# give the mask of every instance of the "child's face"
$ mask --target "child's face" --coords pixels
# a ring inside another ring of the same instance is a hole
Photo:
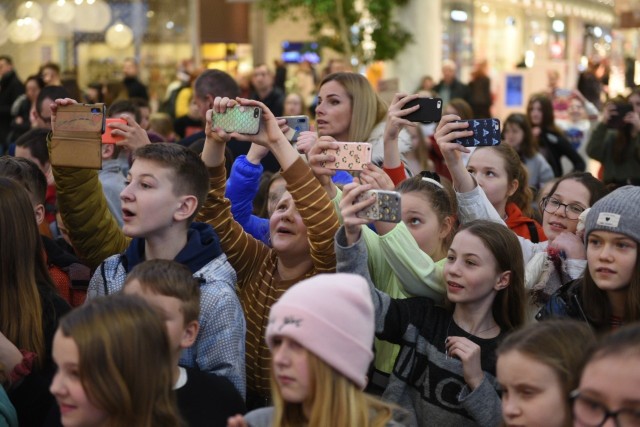
[[[585,209],[589,207],[590,196],[590,192],[584,185],[577,181],[572,179],[568,179],[560,182],[554,193],[549,195],[561,203],[571,205],[576,205]],[[578,220],[568,218],[565,212],[565,206],[560,206],[555,212],[550,213],[545,210],[543,213],[543,227],[545,234],[550,242],[554,240],[558,235],[565,231],[575,233],[576,231]]]
[[[587,242],[587,258],[589,271],[591,276],[599,289],[608,292],[613,292],[627,289],[634,271],[638,254],[637,243],[632,239],[622,234],[607,231],[597,230],[590,233]]]
[[[62,425],[66,427],[84,427],[105,426],[108,420],[108,414],[91,403],[80,380],[79,373],[79,351],[74,339],[64,336],[59,329],[54,336],[52,353],[53,359],[57,366],[57,370],[49,390],[55,397],[60,408]]]
[[[275,378],[282,396],[285,401],[289,403],[303,403],[310,397],[311,391],[311,382],[308,361],[308,351],[296,341],[287,337],[276,337],[273,344],[272,353],[273,374]]]
[[[416,192],[402,193],[402,219],[411,234],[422,251],[434,258],[441,246],[441,242],[447,234],[447,230],[442,228],[438,218],[431,205],[422,194]]]
[[[127,178],[129,182],[120,195],[122,205],[123,221],[123,233],[130,237],[136,237],[147,238],[163,232],[177,221],[178,213],[183,197],[174,195],[173,182],[175,178],[173,171],[154,162],[144,159],[135,159]]]
[[[529,119],[531,122],[532,126],[540,126],[542,125],[543,117],[543,113],[541,103],[536,101],[531,105],[531,109],[529,113]]]
[[[585,116],[585,111],[583,103],[578,99],[572,98],[569,104],[568,111],[569,117],[574,121],[582,120]]]
[[[270,218],[269,223],[272,246],[279,254],[291,254],[293,255],[308,254],[310,250],[307,235],[307,230],[289,192],[285,192],[276,205],[275,209]]]
[[[477,305],[484,304],[490,299],[491,304],[497,290],[504,284],[506,274],[497,272],[497,265],[494,256],[484,244],[481,239],[466,230],[457,233],[449,249],[444,269],[444,274],[447,285],[447,296],[450,301],[456,304],[460,303]]]
[[[188,334],[185,327],[184,317],[182,311],[182,303],[178,298],[157,294],[143,287],[136,278],[126,283],[123,290],[124,294],[131,295],[136,295],[142,298],[150,304],[157,312],[166,325],[170,347],[172,351],[172,356],[177,359],[181,351],[188,346],[184,341],[189,338]]]
[[[505,160],[492,148],[484,148],[476,149],[470,158],[467,167],[468,171],[476,178],[479,186],[483,189],[491,203],[502,215],[504,212],[508,197],[515,193],[517,186],[517,180],[509,181],[505,167]]]
[[[554,371],[547,365],[518,351],[514,350],[500,355],[497,362],[497,379],[502,389],[502,406],[503,418],[506,425],[565,427],[568,416],[566,401],[560,380]]]
[[[269,217],[275,212],[276,206],[286,191],[286,181],[282,178],[278,178],[273,181],[270,186],[268,192],[268,204],[267,208]]]
[[[623,354],[605,356],[587,364],[583,371],[578,389],[580,397],[576,399],[573,405],[574,419],[574,426],[583,427],[590,425],[601,425],[605,426],[622,425],[637,425],[640,408],[640,401],[638,397],[638,384],[640,384],[640,361],[637,355]],[[589,422],[594,413],[602,412],[607,410],[613,412],[623,410],[624,412],[618,415],[618,425],[610,418],[604,423],[605,414],[601,414],[600,419]],[[630,419],[631,423],[625,424],[622,418]]]
[[[524,132],[521,127],[514,123],[506,123],[504,131],[504,142],[505,142],[512,147],[517,151],[522,143],[524,138]]]

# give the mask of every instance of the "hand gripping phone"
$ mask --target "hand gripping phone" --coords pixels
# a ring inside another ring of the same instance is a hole
[[[401,220],[401,194],[395,191],[377,190],[373,189],[365,192],[359,195],[355,202],[359,202],[373,197],[377,200],[370,206],[356,214],[359,218],[366,218],[374,220],[395,223],[399,223]]]
[[[456,139],[455,142],[465,147],[471,147],[492,146],[499,145],[501,141],[500,126],[500,120],[493,118],[491,119],[460,120],[459,122],[468,122],[469,124],[468,128],[463,130],[471,130],[474,132],[472,136]]]
[[[616,103],[616,115],[611,115],[606,125],[610,128],[617,129],[622,129],[625,125],[624,118],[628,112],[633,111],[633,106],[628,103]]]
[[[262,111],[259,107],[251,106],[243,106],[237,105],[232,108],[228,108],[224,113],[220,113],[212,112],[212,127],[219,127],[228,133],[236,132],[241,134],[254,135],[258,133],[260,128],[261,115]]]
[[[286,124],[289,128],[289,131],[285,135],[290,142],[293,143],[297,142],[300,132],[306,131],[310,131],[309,117],[302,115],[296,116],[286,116],[276,118],[278,119],[286,119]]]
[[[335,150],[333,149],[327,149],[323,151],[323,154],[332,154],[335,158],[335,162],[323,162],[321,166],[331,169],[339,170],[358,171],[363,170],[365,165],[371,162],[372,152],[372,144],[368,143],[344,142],[338,142],[339,148]]]
[[[418,110],[403,117],[407,120],[414,122],[431,123],[440,121],[442,114],[442,108],[443,106],[442,99],[436,98],[418,98],[406,103],[403,109],[407,109],[416,105],[420,106]]]
[[[102,144],[115,144],[119,141],[124,140],[124,136],[118,135],[112,135],[111,133],[113,129],[108,126],[109,123],[121,123],[126,125],[127,121],[122,118],[106,118],[106,124],[105,131],[102,135]]]

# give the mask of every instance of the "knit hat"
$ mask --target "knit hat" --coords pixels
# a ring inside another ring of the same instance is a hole
[[[632,238],[635,242],[640,242],[640,187],[628,185],[615,190],[596,202],[591,208],[587,216],[585,227],[585,242],[591,232],[597,230],[609,231],[622,234]]]
[[[272,350],[275,337],[287,337],[296,341],[312,353],[363,389],[366,384],[366,374],[373,357],[372,349],[374,334],[374,310],[369,288],[364,278],[354,274],[338,273],[340,274],[321,274],[302,281],[287,290],[271,308],[266,336],[267,345]]]

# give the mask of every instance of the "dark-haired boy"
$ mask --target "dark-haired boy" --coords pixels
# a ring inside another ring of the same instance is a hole
[[[246,412],[243,399],[228,379],[216,375],[206,374],[196,369],[179,366],[180,353],[194,344],[199,331],[200,295],[199,284],[186,267],[173,261],[161,260],[150,260],[137,265],[128,276],[123,289],[124,294],[140,296],[156,309],[166,325],[170,347],[174,363],[173,381],[180,413],[190,427],[226,426],[228,417]]]
[[[244,342],[245,322],[241,306],[235,291],[236,275],[220,247],[218,236],[209,225],[193,221],[208,192],[208,171],[196,153],[176,144],[159,143],[145,145],[135,151],[133,163],[128,175],[128,185],[121,195],[124,227],[121,231],[108,209],[101,191],[95,191],[100,186],[96,171],[66,168],[54,168],[60,211],[74,246],[90,266],[98,266],[89,286],[88,298],[118,292],[122,287],[127,275],[137,264],[149,259],[164,259],[173,260],[187,266],[195,277],[201,279],[201,330],[195,345],[182,353],[181,364],[229,378],[244,397],[245,385]],[[57,100],[51,110],[56,114],[57,106],[73,102],[69,100]]]

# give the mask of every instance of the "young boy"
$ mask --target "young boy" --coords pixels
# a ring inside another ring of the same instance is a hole
[[[137,265],[128,276],[123,289],[124,294],[140,296],[156,309],[166,324],[174,364],[173,381],[180,413],[190,427],[203,426],[226,426],[228,417],[245,412],[244,401],[232,384],[225,378],[204,373],[194,368],[186,368],[178,365],[181,351],[192,346],[196,340],[199,328],[200,293],[198,280],[194,278],[188,268],[173,261],[161,260],[150,260]]]
[[[199,157],[193,152],[177,144],[160,143],[145,145],[136,150],[128,178],[129,183],[121,194],[124,227],[121,231],[108,209],[99,186],[96,170],[54,168],[58,193],[58,202],[61,214],[75,248],[91,266],[98,266],[89,286],[88,298],[120,291],[127,275],[136,265],[146,260],[157,259],[174,260],[188,267],[193,275],[201,281],[202,294],[200,320],[201,330],[194,346],[182,352],[181,364],[226,377],[232,382],[243,396],[245,391],[245,319],[235,290],[236,274],[220,247],[219,240],[211,226],[193,221],[208,192],[208,171]],[[58,107],[72,100],[57,100],[52,109],[54,117]]]

